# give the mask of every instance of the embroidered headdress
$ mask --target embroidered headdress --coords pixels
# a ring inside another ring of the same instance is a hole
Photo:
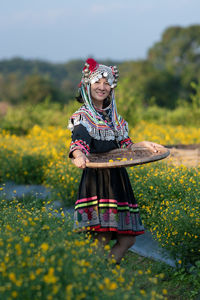
[[[81,82],[86,85],[89,83],[92,84],[96,82],[101,78],[106,78],[111,88],[115,88],[117,85],[117,80],[119,76],[117,67],[115,66],[110,66],[110,67],[100,64],[99,64],[93,59],[89,58],[86,62],[82,72],[83,75],[82,80]]]

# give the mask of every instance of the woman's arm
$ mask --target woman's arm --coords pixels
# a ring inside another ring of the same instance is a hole
[[[70,145],[69,154],[69,158],[71,158],[76,167],[83,169],[86,167],[86,162],[90,162],[89,161],[87,157],[90,153],[90,151],[91,137],[86,129],[82,124],[77,124],[79,125],[74,126],[72,133],[72,140]]]

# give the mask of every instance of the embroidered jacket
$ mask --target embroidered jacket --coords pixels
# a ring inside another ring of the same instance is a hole
[[[118,147],[122,148],[123,147],[128,147],[133,144],[128,135],[128,125],[126,121],[119,115],[119,122],[118,126],[114,128],[112,123],[105,119],[105,117],[102,113],[97,111],[96,119],[95,121],[93,117],[89,110],[88,110],[84,104],[80,109],[75,112],[70,118],[68,127],[72,132],[72,141],[70,147],[70,155],[74,150],[78,149],[82,151],[87,155],[91,152],[95,152],[90,146],[92,138],[93,139],[100,142],[104,142],[104,150],[99,152],[104,152],[108,151],[106,146],[110,141],[114,145],[113,149]],[[109,116],[109,109],[107,113]]]

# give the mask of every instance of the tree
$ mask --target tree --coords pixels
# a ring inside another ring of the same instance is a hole
[[[147,106],[154,104],[159,105],[157,106],[167,107],[172,109],[176,106],[176,102],[178,97],[178,92],[180,88],[180,84],[179,79],[171,74],[167,71],[163,70],[158,70],[154,67],[152,63],[144,60],[134,62],[128,62],[121,65],[120,69],[120,73],[122,77],[119,84],[120,88],[120,96],[123,100],[123,94],[127,94],[127,90],[129,91],[129,95],[135,99],[136,104],[140,105]],[[126,100],[124,104],[124,109],[128,105]],[[128,101],[133,102],[133,99]],[[132,108],[129,106],[128,110]]]
[[[8,74],[3,76],[3,74],[0,74],[0,101],[8,102],[12,104],[17,104],[19,103],[21,99],[23,82],[18,73],[10,73]]]
[[[193,91],[191,87],[191,82],[197,82],[200,78],[200,25],[194,25],[185,28],[180,26],[174,27],[169,28],[163,33],[161,41],[157,43],[149,50],[148,55],[148,61],[152,63],[156,70],[165,71],[172,75],[181,83],[179,89],[179,97],[183,98],[187,98],[189,101],[191,91]]]
[[[170,27],[163,33],[161,41],[157,43],[149,50],[148,55],[148,59],[157,69],[162,70],[167,70],[172,72],[173,74],[180,75],[189,64],[192,64],[198,71],[200,62],[200,25],[194,25],[186,28],[180,27]]]
[[[60,102],[64,102],[64,97],[60,91],[56,88],[51,80],[45,77],[38,75],[31,75],[26,78],[24,85],[23,94],[23,101],[35,104],[42,102],[46,99],[50,101]]]

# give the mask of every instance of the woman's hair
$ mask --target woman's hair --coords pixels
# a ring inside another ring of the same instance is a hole
[[[103,108],[106,108],[111,102],[111,97],[109,96],[104,100],[103,104]],[[84,101],[80,92],[79,92],[78,96],[75,97],[76,100],[80,103],[84,103]]]
[[[78,95],[78,96],[75,97],[76,100],[80,103],[84,103],[81,93],[80,91]]]

